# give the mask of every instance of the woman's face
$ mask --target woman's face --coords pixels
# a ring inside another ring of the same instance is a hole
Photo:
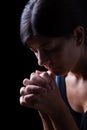
[[[78,46],[77,48],[76,43],[74,39],[75,38],[64,38],[66,37],[53,38],[37,37],[30,39],[29,42],[27,44],[29,47],[34,53],[38,60],[38,64],[41,66],[43,66],[47,69],[53,72],[58,75],[64,75],[66,74],[73,69],[73,66],[74,68],[76,64],[78,59]]]

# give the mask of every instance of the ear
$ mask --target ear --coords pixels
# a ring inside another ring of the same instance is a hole
[[[76,45],[78,46],[82,44],[83,43],[84,43],[85,32],[84,27],[80,26],[78,26],[74,29],[73,34],[73,35],[76,41]]]

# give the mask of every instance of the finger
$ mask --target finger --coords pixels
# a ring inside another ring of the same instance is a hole
[[[34,85],[27,85],[24,91],[25,91],[25,95],[30,93],[39,94],[46,92],[47,92],[47,89],[43,87]]]
[[[26,103],[24,97],[22,95],[19,100],[20,104],[23,105]]]
[[[45,87],[47,83],[46,80],[45,80],[40,76],[36,73],[30,76],[30,81],[34,84],[40,86],[38,85]]]
[[[31,95],[33,94],[24,96],[24,99],[26,103],[23,105],[25,105],[31,108],[38,109],[39,104],[39,100],[40,96],[38,95],[33,95],[35,94]]]
[[[20,95],[24,95],[25,91],[25,87],[21,87],[20,90]]]
[[[52,72],[49,70],[47,72],[49,76],[51,76],[54,80],[56,76],[53,72]]]
[[[36,73],[47,81],[47,83],[49,83],[51,79],[50,78],[51,76],[51,78],[55,79],[55,74],[49,70],[47,71],[42,72],[37,70],[34,72]],[[50,76],[50,77],[49,77],[49,76]]]
[[[38,75],[42,73],[42,71],[37,70],[34,72],[38,74]]]
[[[23,81],[23,85],[26,86],[30,84],[32,84],[32,82],[27,78],[26,77]]]
[[[48,91],[47,90],[47,89],[43,87],[34,85],[27,85],[26,87],[22,87],[20,90],[20,95],[24,96],[25,95],[32,93],[36,94],[40,94]]]
[[[47,72],[44,72],[39,75],[39,76],[43,78],[46,82],[46,83],[50,83],[51,81],[51,79]]]
[[[24,96],[24,100],[26,103],[30,103],[30,101],[35,100],[36,96],[35,94],[29,94]]]
[[[20,98],[20,103],[23,107],[24,106],[32,108],[35,108],[35,104],[36,105],[38,100],[37,96],[33,94],[28,94],[30,95],[22,96]]]
[[[48,84],[49,89],[53,89],[54,87],[53,81],[54,83],[55,81],[55,74],[48,70],[48,71],[43,72],[39,71],[37,71],[35,72],[39,74],[39,76],[40,76],[46,81],[49,85]]]
[[[52,78],[51,82],[50,85],[51,83],[51,88],[54,89],[57,87],[55,79]]]
[[[39,75],[46,81],[49,86],[49,89],[53,89],[54,88],[53,84],[54,86],[53,81],[55,81],[53,77],[52,76],[48,76],[50,75],[46,72],[43,73]]]

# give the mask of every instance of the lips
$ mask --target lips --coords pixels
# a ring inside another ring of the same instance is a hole
[[[47,65],[44,66],[44,67],[49,70],[49,69],[52,68]]]

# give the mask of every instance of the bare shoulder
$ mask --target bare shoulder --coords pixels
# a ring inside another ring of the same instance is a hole
[[[78,112],[83,112],[87,111],[87,80],[83,80],[82,78],[77,79],[79,78],[76,78],[76,76],[72,74],[68,74],[70,75],[67,75],[65,79],[66,87],[66,92],[67,98],[69,103],[72,108],[73,109]]]

